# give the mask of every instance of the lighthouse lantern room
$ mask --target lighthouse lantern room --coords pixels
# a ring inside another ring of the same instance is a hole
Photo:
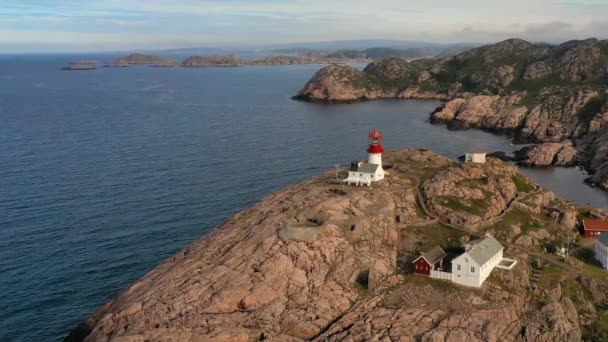
[[[365,185],[370,186],[372,182],[375,182],[384,179],[384,171],[382,166],[383,140],[383,136],[381,132],[375,129],[368,133],[368,162],[356,161],[351,163],[351,167],[349,171],[348,178],[344,179],[343,182],[355,185]]]

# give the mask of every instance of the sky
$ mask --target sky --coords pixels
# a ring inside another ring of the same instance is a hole
[[[373,39],[408,40],[442,43],[488,43],[516,37],[532,41],[556,42],[593,37],[608,39],[608,0],[365,0],[105,0],[0,0],[0,52],[83,52],[194,47],[246,47],[318,41]]]

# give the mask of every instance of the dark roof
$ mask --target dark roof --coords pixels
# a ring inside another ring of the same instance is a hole
[[[362,163],[358,168],[356,171],[356,172],[367,173],[375,173],[379,166],[379,164]]]
[[[584,219],[583,222],[583,226],[585,230],[606,231],[608,231],[608,221],[604,220],[590,219]]]
[[[490,236],[477,243],[469,249],[466,253],[481,266],[484,264],[500,251],[503,247],[494,237]]]
[[[597,237],[597,241],[603,245],[604,246],[608,246],[608,233],[602,233]]]
[[[425,259],[430,265],[433,265],[444,258],[447,254],[440,246],[435,246],[430,250],[424,253],[418,258],[414,261],[414,262],[420,258],[421,257]]]

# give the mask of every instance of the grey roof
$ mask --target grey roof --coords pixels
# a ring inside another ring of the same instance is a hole
[[[422,254],[422,256],[428,263],[432,265],[444,258],[447,254],[440,246],[435,246],[430,250],[425,253]]]
[[[375,173],[379,166],[379,164],[362,163],[357,169],[356,172],[365,173]]]
[[[480,266],[484,264],[501,250],[504,248],[494,237],[490,236],[473,245],[467,252],[470,257],[477,262]]]
[[[607,246],[608,246],[608,233],[600,233],[600,235],[596,238],[602,245]]]

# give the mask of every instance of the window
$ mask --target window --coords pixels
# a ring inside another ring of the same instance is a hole
[[[461,269],[461,265],[459,264],[457,264],[457,270],[460,271]]]
[[[471,267],[471,273],[474,273],[475,272],[475,268],[473,267]]]

